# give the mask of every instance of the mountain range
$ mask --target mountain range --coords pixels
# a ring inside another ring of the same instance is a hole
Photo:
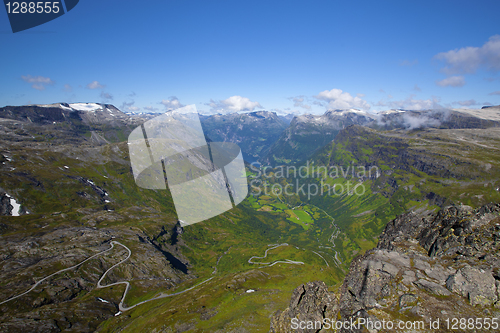
[[[291,332],[291,318],[314,322],[325,318],[422,321],[427,325],[438,317],[442,324],[446,317],[498,317],[498,260],[497,256],[500,191],[500,106],[477,110],[391,110],[377,114],[353,110],[332,110],[320,115],[285,117],[266,111],[200,117],[208,141],[229,141],[240,145],[247,163],[260,162],[246,165],[250,195],[236,207],[212,219],[182,228],[178,222],[170,191],[139,189],[133,180],[126,139],[132,130],[155,115],[125,114],[110,104],[88,103],[57,103],[49,105],[7,106],[0,109],[0,268],[0,332],[187,332]],[[330,193],[323,190],[350,186],[355,189]],[[327,330],[324,326],[302,332]]]

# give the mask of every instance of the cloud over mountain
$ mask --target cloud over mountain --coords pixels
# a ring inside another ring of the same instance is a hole
[[[181,104],[177,97],[176,96],[172,96],[168,98],[170,99],[163,99],[160,103],[164,106],[167,111],[170,110],[174,110],[186,106],[182,104]]]
[[[224,113],[244,111],[253,111],[257,108],[262,108],[259,102],[253,102],[248,98],[236,95],[237,96],[232,96],[227,99],[219,101],[210,100],[210,103],[205,104],[212,108],[212,112],[217,113]]]
[[[104,85],[103,85],[97,81],[94,81],[92,82],[88,84],[87,84],[86,88],[94,90],[92,89],[102,89],[106,86]]]
[[[376,104],[377,106],[388,107],[394,109],[416,110],[437,109],[441,109],[444,107],[439,104],[440,98],[433,96],[432,99],[415,99],[416,95],[412,94],[406,98],[402,100],[389,101],[389,102],[380,101]]]
[[[349,109],[354,108],[364,110],[369,110],[370,106],[367,102],[359,97],[353,97],[349,92],[344,92],[340,89],[332,89],[323,91],[314,97],[320,101],[326,102],[328,104],[321,104],[329,109]]]

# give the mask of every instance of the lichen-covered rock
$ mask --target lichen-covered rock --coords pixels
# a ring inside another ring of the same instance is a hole
[[[295,289],[293,292],[289,307],[287,307],[283,312],[277,311],[272,318],[270,332],[274,333],[289,332],[294,331],[303,333],[318,332],[321,328],[307,329],[309,328],[293,330],[292,325],[292,320],[312,323],[322,322],[324,318],[334,318],[337,312],[337,300],[334,294],[328,291],[326,284],[321,281],[316,281],[304,284]]]
[[[472,306],[481,305],[486,306],[494,304],[497,300],[497,296],[495,280],[491,273],[468,266],[465,266],[449,277],[445,284],[450,291],[460,294],[464,297],[468,297],[468,298]]]

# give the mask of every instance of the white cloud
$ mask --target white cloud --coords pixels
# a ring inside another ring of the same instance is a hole
[[[245,97],[239,96],[232,96],[227,99],[219,101],[210,100],[210,103],[206,103],[213,109],[211,111],[215,113],[224,113],[244,111],[252,111],[256,108],[262,108],[259,102],[253,102],[249,99]]]
[[[381,101],[376,104],[376,106],[385,106],[389,107],[393,109],[417,110],[436,109],[441,109],[444,107],[439,104],[440,98],[434,96],[430,99],[422,100],[424,99],[415,99],[413,94],[403,100],[385,102]]]
[[[103,85],[97,81],[94,81],[92,82],[88,84],[87,84],[86,88],[91,89],[102,89],[106,86],[104,85]]]
[[[440,70],[449,75],[465,73],[475,73],[479,67],[483,67],[493,72],[500,71],[500,35],[493,35],[482,47],[471,47],[471,46],[440,53],[435,56],[436,59],[443,60],[447,65]]]
[[[438,86],[447,87],[445,86],[457,87],[461,87],[465,85],[465,80],[463,76],[452,76],[450,77],[449,77],[440,81],[436,81],[436,83]]]
[[[114,98],[112,94],[108,93],[107,93],[103,91],[102,93],[101,91],[100,97],[105,100],[110,101],[108,100],[113,100],[113,98]]]
[[[454,104],[458,104],[462,106],[468,106],[477,105],[481,104],[477,102],[473,99],[470,100],[462,101],[455,102]]]
[[[487,95],[500,95],[500,90],[498,91],[492,92]]]
[[[303,108],[307,110],[310,110],[311,108],[311,106],[307,104],[304,104],[305,99],[303,95],[295,97],[293,97],[288,98],[288,99],[293,101],[294,103],[293,107],[299,107]]]
[[[41,91],[45,89],[47,85],[53,85],[54,81],[47,77],[37,76],[34,77],[30,75],[25,75],[27,76],[21,76],[21,77],[25,82],[30,83],[32,84],[32,88]]]
[[[158,112],[159,110],[159,109],[152,106],[145,106],[147,107],[143,107],[143,109],[149,112]]]
[[[134,107],[135,101],[130,101],[132,102],[123,102],[119,109],[123,112],[136,112],[140,110],[140,108],[135,106]]]
[[[179,108],[184,107],[184,105],[180,103],[177,97],[173,96],[172,96],[168,98],[170,99],[165,99],[160,102],[162,104],[163,104],[166,110],[174,110]]]
[[[66,92],[72,92],[73,89],[71,85],[67,84],[65,84],[63,90]]]
[[[370,105],[365,101],[359,97],[354,97],[348,93],[343,91],[339,89],[334,89],[330,90],[326,90],[313,97],[319,100],[329,103],[325,106],[329,109],[347,109],[354,108],[364,110],[370,110]]]
[[[421,89],[416,83],[413,89],[414,90],[420,92],[421,92]]]

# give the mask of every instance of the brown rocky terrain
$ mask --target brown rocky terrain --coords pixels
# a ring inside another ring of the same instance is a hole
[[[294,291],[289,307],[273,316],[270,332],[290,332],[293,317],[306,321],[321,321],[325,318],[352,322],[369,321],[375,322],[392,321],[395,326],[398,321],[409,322],[415,325],[422,322],[422,332],[447,332],[451,330],[455,318],[461,319],[496,318],[500,317],[500,256],[498,252],[500,245],[500,204],[489,204],[474,210],[467,206],[449,206],[436,213],[420,211],[403,214],[389,223],[382,234],[378,246],[353,260],[346,278],[337,293],[329,292],[321,281],[301,286]],[[384,332],[390,329],[378,329],[358,327],[338,330],[342,332]],[[320,332],[327,331],[328,326],[324,324],[319,328],[302,329],[298,332]],[[439,320],[439,328],[428,326]],[[475,325],[475,331],[480,332],[485,330],[478,329]],[[409,329],[400,331],[414,331]]]

